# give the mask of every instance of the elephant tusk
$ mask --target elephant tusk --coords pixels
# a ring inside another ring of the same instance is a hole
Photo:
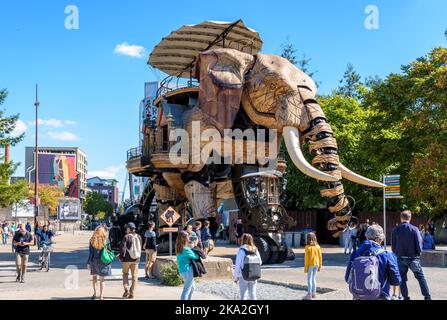
[[[283,128],[283,134],[286,145],[287,150],[293,162],[298,169],[305,174],[311,177],[321,181],[328,181],[333,182],[338,181],[338,178],[320,171],[312,166],[305,158],[302,152],[299,139],[299,132],[297,128],[288,126]]]
[[[339,163],[338,169],[341,171],[342,177],[353,182],[364,185],[372,187],[380,188],[384,188],[386,185],[380,182],[369,179],[362,176],[352,171],[347,168],[341,163]]]

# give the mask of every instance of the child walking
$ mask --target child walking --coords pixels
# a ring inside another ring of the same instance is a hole
[[[302,299],[306,300],[310,300],[316,297],[316,273],[321,271],[322,263],[322,254],[320,246],[318,245],[316,235],[313,233],[308,233],[307,240],[305,250],[305,255],[304,272],[307,273],[308,283],[308,294]]]

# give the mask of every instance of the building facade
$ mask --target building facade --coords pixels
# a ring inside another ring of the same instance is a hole
[[[85,200],[87,192],[87,185],[86,180],[88,169],[87,154],[77,147],[39,147],[38,157],[39,167],[39,174],[38,181],[40,185],[50,185],[57,186],[63,189],[66,197],[77,198],[82,202]],[[25,178],[30,183],[35,183],[35,156],[34,147],[26,147],[25,154]]]
[[[115,212],[118,205],[118,196],[119,192],[118,187],[118,181],[114,179],[102,179],[98,177],[87,178],[87,185],[88,189],[92,192],[96,192],[102,195],[105,200],[112,205]]]

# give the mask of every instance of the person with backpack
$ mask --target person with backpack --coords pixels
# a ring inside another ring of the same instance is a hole
[[[310,300],[316,297],[316,274],[321,271],[322,265],[322,256],[321,247],[318,245],[316,235],[313,233],[309,233],[307,236],[307,244],[305,248],[305,253],[304,272],[307,273],[308,283],[308,294],[304,298],[304,300]]]
[[[94,232],[89,242],[89,254],[87,262],[87,269],[90,270],[90,274],[92,275],[93,293],[92,300],[97,299],[97,294],[96,287],[99,277],[100,288],[100,292],[99,299],[102,300],[104,299],[104,276],[111,276],[111,263],[104,263],[101,258],[105,247],[108,246],[106,232],[105,228],[101,227],[97,227]]]
[[[194,271],[193,270],[191,260],[196,260],[200,257],[191,249],[190,240],[189,242],[190,237],[186,231],[181,231],[178,235],[176,241],[175,247],[177,263],[178,271],[184,282],[184,284],[181,296],[181,300],[192,300],[192,296],[195,289]]]
[[[390,300],[390,286],[399,286],[401,282],[401,278],[396,260],[393,254],[386,251],[381,245],[384,239],[384,232],[381,226],[376,224],[370,226],[366,232],[366,236],[367,240],[362,244],[358,250],[352,253],[345,274],[345,280],[349,285],[349,289],[355,300]]]
[[[242,244],[237,253],[233,275],[233,279],[235,283],[239,283],[241,300],[247,300],[247,295],[252,300],[257,300],[256,293],[257,280],[261,278],[261,270],[262,260],[258,251],[254,243],[252,235],[246,233],[241,236]]]
[[[137,284],[138,278],[138,267],[141,255],[142,247],[142,241],[140,236],[136,232],[136,227],[133,222],[129,222],[126,227],[127,232],[122,241],[121,245],[119,258],[123,264],[122,268],[123,274],[123,283],[124,291],[123,298],[133,299]],[[130,289],[129,288],[129,271],[131,272],[132,282]]]

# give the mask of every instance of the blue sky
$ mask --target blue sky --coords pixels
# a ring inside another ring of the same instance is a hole
[[[362,76],[385,76],[391,72],[398,72],[401,66],[428,52],[433,47],[447,44],[443,33],[447,26],[447,0],[386,0],[238,1],[144,1],[140,0],[114,1],[61,1],[12,1],[0,0],[0,88],[7,88],[10,94],[4,105],[8,113],[19,113],[27,130],[25,140],[12,149],[12,160],[24,163],[24,146],[33,145],[34,87],[37,81],[40,87],[40,117],[43,121],[40,127],[40,144],[47,146],[79,146],[87,153],[90,173],[117,178],[123,187],[125,172],[126,150],[138,145],[138,106],[143,94],[143,82],[158,80],[157,75],[146,64],[148,54],[161,38],[182,25],[198,23],[207,20],[233,21],[242,18],[246,24],[259,32],[264,42],[263,52],[277,54],[287,38],[297,47],[300,56],[303,52],[312,59],[310,69],[316,71],[315,79],[321,83],[320,91],[327,94],[336,87],[348,63],[352,63]],[[364,26],[366,5],[376,5],[379,10],[379,30],[367,30]],[[79,30],[66,30],[65,25],[65,7],[70,4],[79,8]],[[146,48],[141,58],[113,53],[116,46],[123,43]],[[24,175],[23,164],[16,175]]]

